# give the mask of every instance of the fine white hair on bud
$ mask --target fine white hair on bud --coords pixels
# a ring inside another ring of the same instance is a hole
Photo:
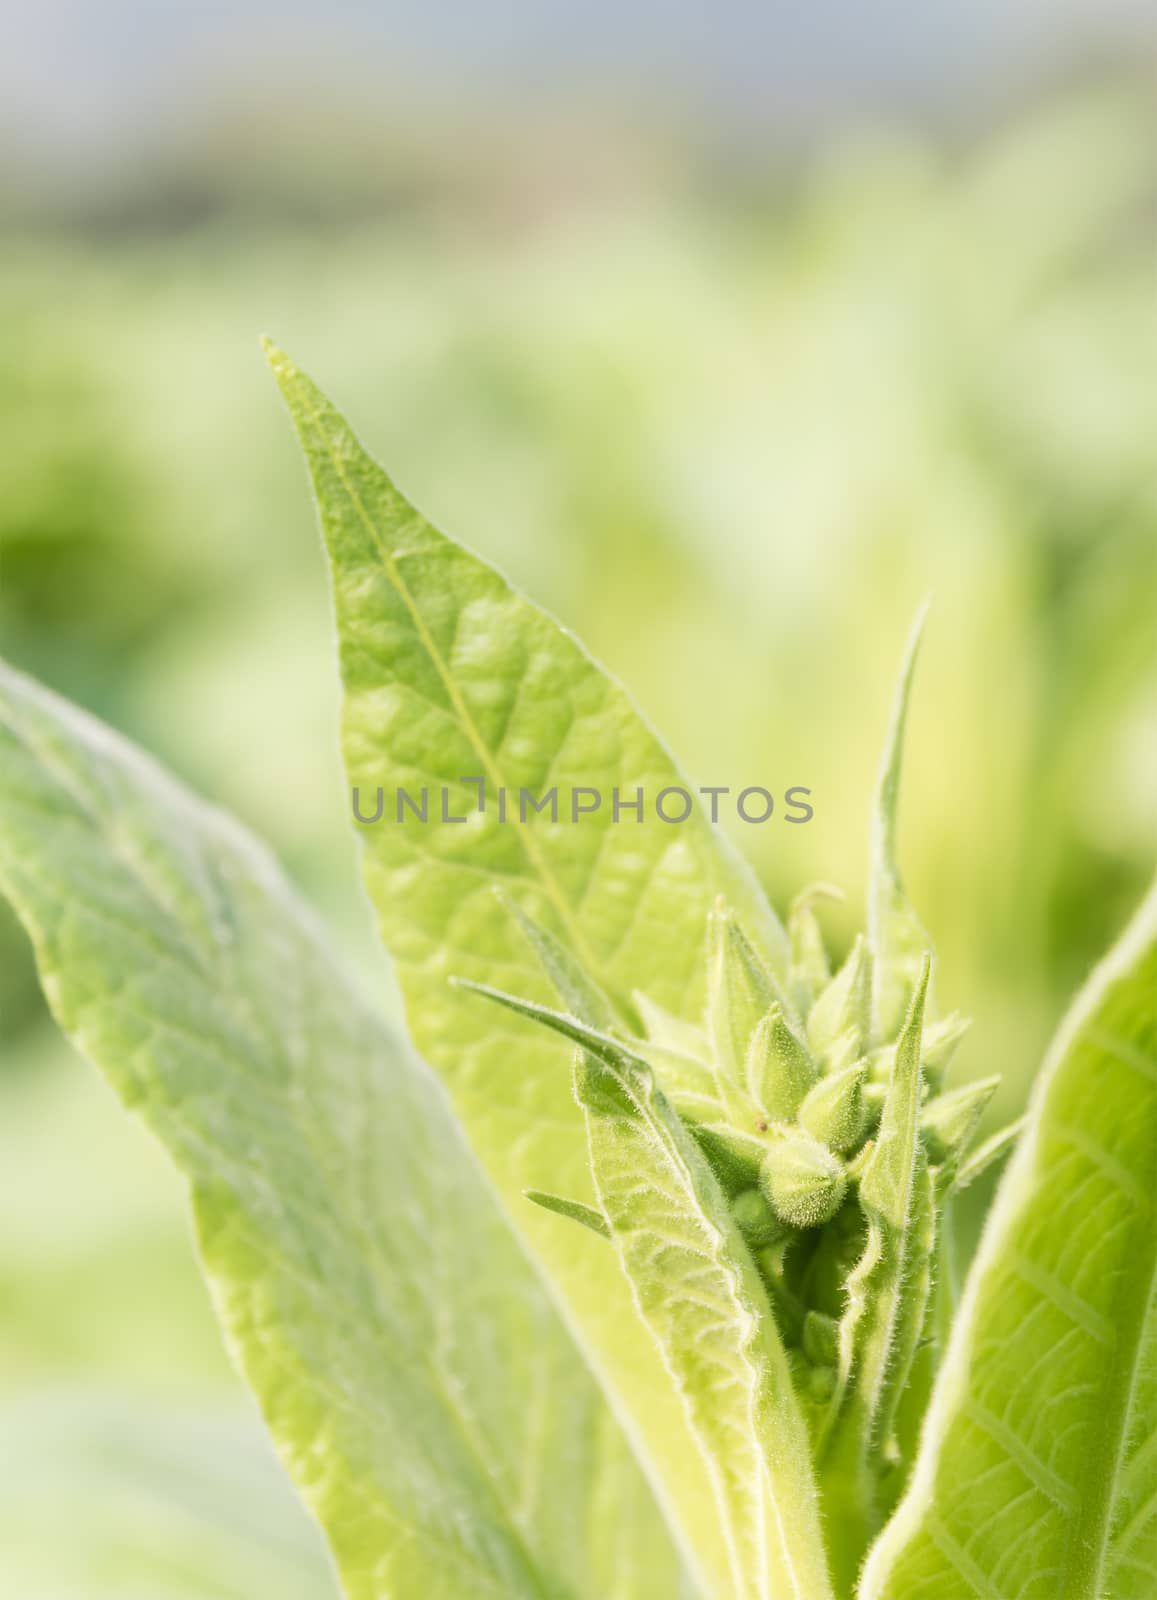
[[[818,1227],[830,1220],[841,1207],[847,1188],[847,1178],[843,1166],[825,1146],[801,1129],[776,1138],[770,1142],[761,1172],[761,1186],[778,1216],[792,1227],[806,1229]]]

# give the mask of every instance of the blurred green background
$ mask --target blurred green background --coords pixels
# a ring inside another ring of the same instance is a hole
[[[358,895],[335,744],[336,689],[325,583],[303,471],[256,345],[268,330],[319,378],[429,516],[500,564],[620,673],[697,782],[813,789],[817,816],[806,829],[734,827],[778,905],[816,877],[847,886],[829,926],[841,946],[862,916],[867,810],[895,670],[910,617],[924,593],[934,600],[910,730],[902,833],[909,888],[941,951],[941,997],[977,1019],[958,1071],[1006,1075],[993,1118],[1015,1114],[1067,996],[1125,918],[1157,864],[1157,109],[1147,55],[1076,43],[1027,57],[999,31],[969,53],[951,33],[864,57],[755,26],[753,7],[734,6],[734,51],[696,63],[692,39],[660,52],[638,6],[633,55],[588,16],[586,69],[554,100],[548,68],[570,45],[529,26],[520,86],[466,25],[423,47],[445,70],[424,85],[378,28],[311,65],[304,31],[291,67],[226,34],[166,104],[163,43],[147,36],[110,77],[107,38],[32,32],[0,175],[0,643],[5,655],[131,734],[272,841],[372,982],[389,993]],[[48,1029],[22,939],[0,919],[0,1591],[19,1600],[332,1595],[319,1544],[271,1464],[257,1422],[223,1356],[191,1255],[177,1184],[152,1146]],[[980,1198],[959,1220],[965,1242],[975,1236]]]

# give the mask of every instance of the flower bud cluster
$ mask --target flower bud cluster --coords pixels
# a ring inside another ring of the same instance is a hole
[[[650,1003],[642,1007],[648,1038],[640,1048],[652,1061],[658,1080],[701,1146],[728,1197],[736,1230],[750,1250],[764,1281],[803,1398],[821,1406],[835,1388],[839,1323],[847,1302],[847,1281],[864,1252],[868,1223],[858,1183],[869,1162],[892,1077],[899,1031],[884,1037],[876,1018],[873,955],[862,937],[833,974],[813,906],[814,892],[797,901],[789,926],[792,959],[788,973],[774,978],[727,909],[720,904],[709,917],[707,1009],[700,1029],[669,1017]],[[925,1025],[921,1051],[919,1160],[927,1166],[938,1201],[945,1195],[997,1081],[992,1079],[944,1094],[943,1075],[967,1024],[955,1016]]]

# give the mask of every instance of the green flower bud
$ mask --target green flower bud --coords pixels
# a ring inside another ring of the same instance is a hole
[[[771,1243],[782,1233],[782,1224],[764,1195],[755,1187],[742,1192],[732,1201],[731,1208],[732,1215],[744,1238],[751,1245],[759,1246]]]
[[[780,1007],[774,1004],[757,1026],[749,1044],[745,1064],[747,1087],[754,1100],[763,1108],[770,1120],[789,1121],[794,1118],[803,1100],[817,1080],[817,1068],[809,1051],[787,1022]]]
[[[766,1140],[755,1135],[749,1135],[722,1122],[702,1123],[690,1121],[686,1124],[728,1195],[735,1195],[756,1185],[766,1147]]]
[[[834,1151],[843,1154],[855,1149],[863,1139],[868,1127],[868,1110],[864,1097],[864,1084],[868,1068],[866,1061],[862,1060],[839,1072],[821,1079],[806,1096],[799,1112],[799,1123],[807,1132]]]
[[[993,1076],[964,1086],[930,1100],[921,1110],[920,1129],[930,1162],[937,1166],[958,1157],[972,1138],[984,1111],[1000,1083],[999,1077]]]
[[[847,1181],[843,1167],[827,1148],[809,1135],[801,1131],[775,1138],[769,1147],[761,1173],[761,1185],[777,1214],[791,1226],[799,1228],[817,1227],[830,1220],[839,1209],[846,1191]]]

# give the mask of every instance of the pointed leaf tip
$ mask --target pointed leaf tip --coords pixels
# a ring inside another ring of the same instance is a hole
[[[894,697],[877,783],[872,823],[869,922],[871,943],[876,959],[874,1006],[877,1031],[885,1041],[891,1038],[902,1021],[910,997],[920,956],[931,947],[931,941],[907,898],[897,862],[898,809],[905,734],[915,668],[928,609],[926,600],[917,611],[907,642]]]
[[[915,669],[921,646],[931,599],[926,598],[918,608],[909,631],[893,701],[891,716],[877,783],[875,822],[875,849],[894,875],[896,871],[895,854],[897,809],[905,730]]]
[[[448,981],[452,987],[479,996],[511,1011],[527,1020],[538,1023],[558,1034],[618,1072],[630,1071],[641,1075],[649,1083],[653,1077],[651,1066],[626,1044],[572,1015],[504,991],[490,985],[452,974]]]
[[[262,335],[260,339],[261,350],[270,369],[280,382],[283,375],[289,375],[297,370],[291,359],[277,344],[269,335]]]

